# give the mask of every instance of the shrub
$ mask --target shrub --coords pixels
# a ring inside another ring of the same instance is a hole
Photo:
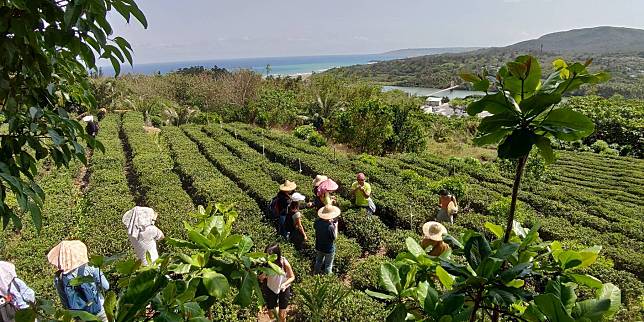
[[[311,134],[315,133],[316,131],[314,126],[310,125],[303,125],[297,127],[293,130],[293,134],[294,136],[303,140],[307,140]]]
[[[336,240],[336,252],[334,261],[333,265],[334,272],[338,275],[342,275],[346,274],[351,266],[352,262],[359,258],[362,254],[362,249],[358,243],[354,240],[340,236]]]
[[[592,150],[597,153],[600,153],[608,149],[609,149],[609,147],[608,143],[602,140],[596,140],[591,146]]]
[[[162,118],[156,115],[152,115],[151,117],[150,115],[150,120],[153,126],[159,128],[164,125]]]
[[[488,213],[493,216],[498,220],[506,219],[509,212],[511,202],[511,198],[507,197],[492,203],[487,208]],[[525,223],[528,219],[534,216],[534,211],[527,206],[521,201],[517,200],[516,210],[515,216],[515,220],[521,223]]]
[[[368,154],[363,153],[358,156],[358,160],[359,160],[363,162],[372,166],[376,166],[377,165],[377,161],[376,157],[372,156]]]
[[[313,132],[308,138],[308,140],[309,144],[310,144],[317,147],[321,147],[326,145],[326,139],[320,134],[316,132]]]
[[[455,176],[453,177],[448,177],[436,182],[430,183],[429,188],[434,194],[438,194],[443,189],[456,196],[457,200],[461,198],[467,193],[467,186],[466,182],[469,180],[465,177],[461,176]]]
[[[617,150],[612,148],[608,148],[600,152],[600,154],[605,155],[617,156],[621,153]]]
[[[220,123],[222,120],[221,116],[219,114],[211,112],[200,112],[190,119],[191,124],[192,123],[197,124],[207,125]]]
[[[377,255],[369,256],[362,260],[354,262],[348,274],[350,278],[352,287],[355,289],[364,291],[368,289],[373,290],[383,290],[383,289],[379,282],[380,270],[380,265],[391,260],[385,256]]]
[[[295,285],[295,295],[292,302],[295,308],[295,321],[384,321],[386,312],[383,304],[376,301],[368,296],[364,293],[350,289],[341,282],[337,277],[331,276],[309,276],[302,281],[299,285]]]

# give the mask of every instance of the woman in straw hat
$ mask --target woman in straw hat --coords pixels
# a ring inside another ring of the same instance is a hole
[[[158,259],[157,242],[165,237],[163,232],[154,225],[158,215],[152,208],[136,206],[125,213],[122,218],[123,223],[127,229],[128,238],[134,249],[137,259],[141,261],[145,267],[149,264],[145,253],[149,253],[150,259],[153,262]]]
[[[312,201],[307,204],[308,207],[312,207],[313,208],[318,209],[324,206],[323,195],[321,199],[318,195],[318,188],[322,182],[328,180],[328,177],[323,175],[316,175],[316,176],[313,180],[313,186],[312,195],[313,193]]]
[[[449,249],[449,245],[443,241],[443,235],[447,234],[447,230],[444,225],[438,222],[431,221],[425,223],[422,228],[423,232],[423,240],[421,241],[421,245],[425,250],[428,246],[433,245],[432,249],[429,253],[430,256],[439,256]]]
[[[18,278],[16,272],[14,264],[4,261],[0,261],[0,309],[1,314],[0,319],[12,320],[11,315],[16,313],[14,311],[28,308],[30,303],[35,302],[35,292],[27,286],[25,282]]]
[[[289,206],[290,202],[291,196],[294,192],[298,186],[293,182],[285,179],[285,183],[279,185],[279,191],[275,197],[271,201],[270,205],[271,219],[275,220],[279,219],[280,214],[284,210]]]
[[[338,233],[338,225],[335,219],[342,213],[338,207],[331,205],[326,205],[318,210],[318,217],[315,222],[314,226],[316,237],[315,247],[317,253],[314,268],[314,274],[321,274],[323,269],[325,274],[331,274],[332,270],[336,247],[335,248],[335,243]]]
[[[109,283],[101,271],[97,268],[88,265],[88,259],[87,248],[85,244],[78,240],[73,240],[69,241],[63,241],[50,250],[47,256],[49,263],[56,267],[57,271],[54,279],[54,283],[63,305],[67,309],[82,309],[95,315],[103,321],[108,321],[106,314],[103,308],[104,298],[100,290],[109,290]],[[93,278],[93,283],[84,283],[82,288],[70,286],[70,281],[79,276],[89,276]],[[80,308],[77,307],[79,298],[83,300],[84,307]],[[75,295],[73,300],[70,295]],[[83,292],[89,290],[89,294]],[[95,302],[93,299],[99,299]]]

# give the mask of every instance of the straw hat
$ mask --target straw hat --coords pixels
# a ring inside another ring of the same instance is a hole
[[[80,266],[89,262],[86,245],[78,240],[66,240],[61,242],[53,248],[50,251],[47,255],[49,263],[66,273],[70,272]]]
[[[430,240],[437,241],[442,241],[443,239],[442,235],[447,233],[447,228],[446,230],[445,226],[438,222],[432,221],[425,223],[422,228],[424,237]]]
[[[290,192],[291,191],[295,190],[297,186],[294,182],[287,180],[286,179],[285,183],[280,185],[279,187],[280,191]]]
[[[314,178],[313,183],[313,185],[316,187],[318,187],[322,182],[327,180],[329,178],[326,176],[322,175],[318,175]]]
[[[305,196],[301,194],[296,192],[291,197],[291,201],[294,202],[298,202],[303,201],[307,198]]]
[[[318,210],[318,215],[321,219],[328,220],[333,219],[337,217],[341,214],[341,210],[337,207],[332,205],[326,205]]]

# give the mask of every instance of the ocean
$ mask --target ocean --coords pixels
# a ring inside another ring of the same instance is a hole
[[[211,68],[216,65],[216,66],[230,70],[243,69],[250,69],[265,75],[267,71],[267,65],[270,65],[269,75],[295,75],[319,72],[336,67],[348,66],[360,64],[367,64],[372,62],[404,58],[406,58],[402,55],[391,55],[367,54],[365,55],[333,55],[311,56],[279,57],[248,58],[183,61],[160,63],[125,65],[121,66],[121,74],[152,74],[159,73],[163,74],[171,72],[181,68],[196,66],[202,66],[206,68]],[[110,76],[114,76],[114,69],[110,66],[101,66],[102,75]]]

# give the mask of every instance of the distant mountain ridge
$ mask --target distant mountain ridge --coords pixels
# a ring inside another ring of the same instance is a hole
[[[326,72],[349,78],[369,81],[384,85],[410,86],[436,88],[445,88],[454,83],[461,84],[463,80],[457,75],[464,70],[475,71],[485,67],[492,71],[496,70],[506,62],[515,59],[518,55],[531,54],[540,61],[542,66],[550,66],[553,60],[563,58],[568,61],[586,61],[589,57],[594,59],[590,69],[608,71],[612,78],[608,83],[584,87],[575,94],[594,93],[607,97],[617,94],[630,98],[644,98],[644,30],[618,27],[595,27],[551,33],[536,39],[528,40],[503,47],[493,47],[458,53],[445,53],[388,60],[366,65],[358,65],[332,69]]]
[[[513,51],[538,51],[558,53],[597,53],[601,54],[616,53],[628,53],[644,51],[644,30],[631,28],[619,27],[603,26],[599,27],[576,29],[547,34],[537,39],[527,40],[508,46],[501,48]]]
[[[450,53],[462,53],[477,50],[484,47],[438,47],[436,48],[411,48],[395,50],[385,52],[377,55],[387,56],[404,57],[408,58],[429,55],[441,54]]]

